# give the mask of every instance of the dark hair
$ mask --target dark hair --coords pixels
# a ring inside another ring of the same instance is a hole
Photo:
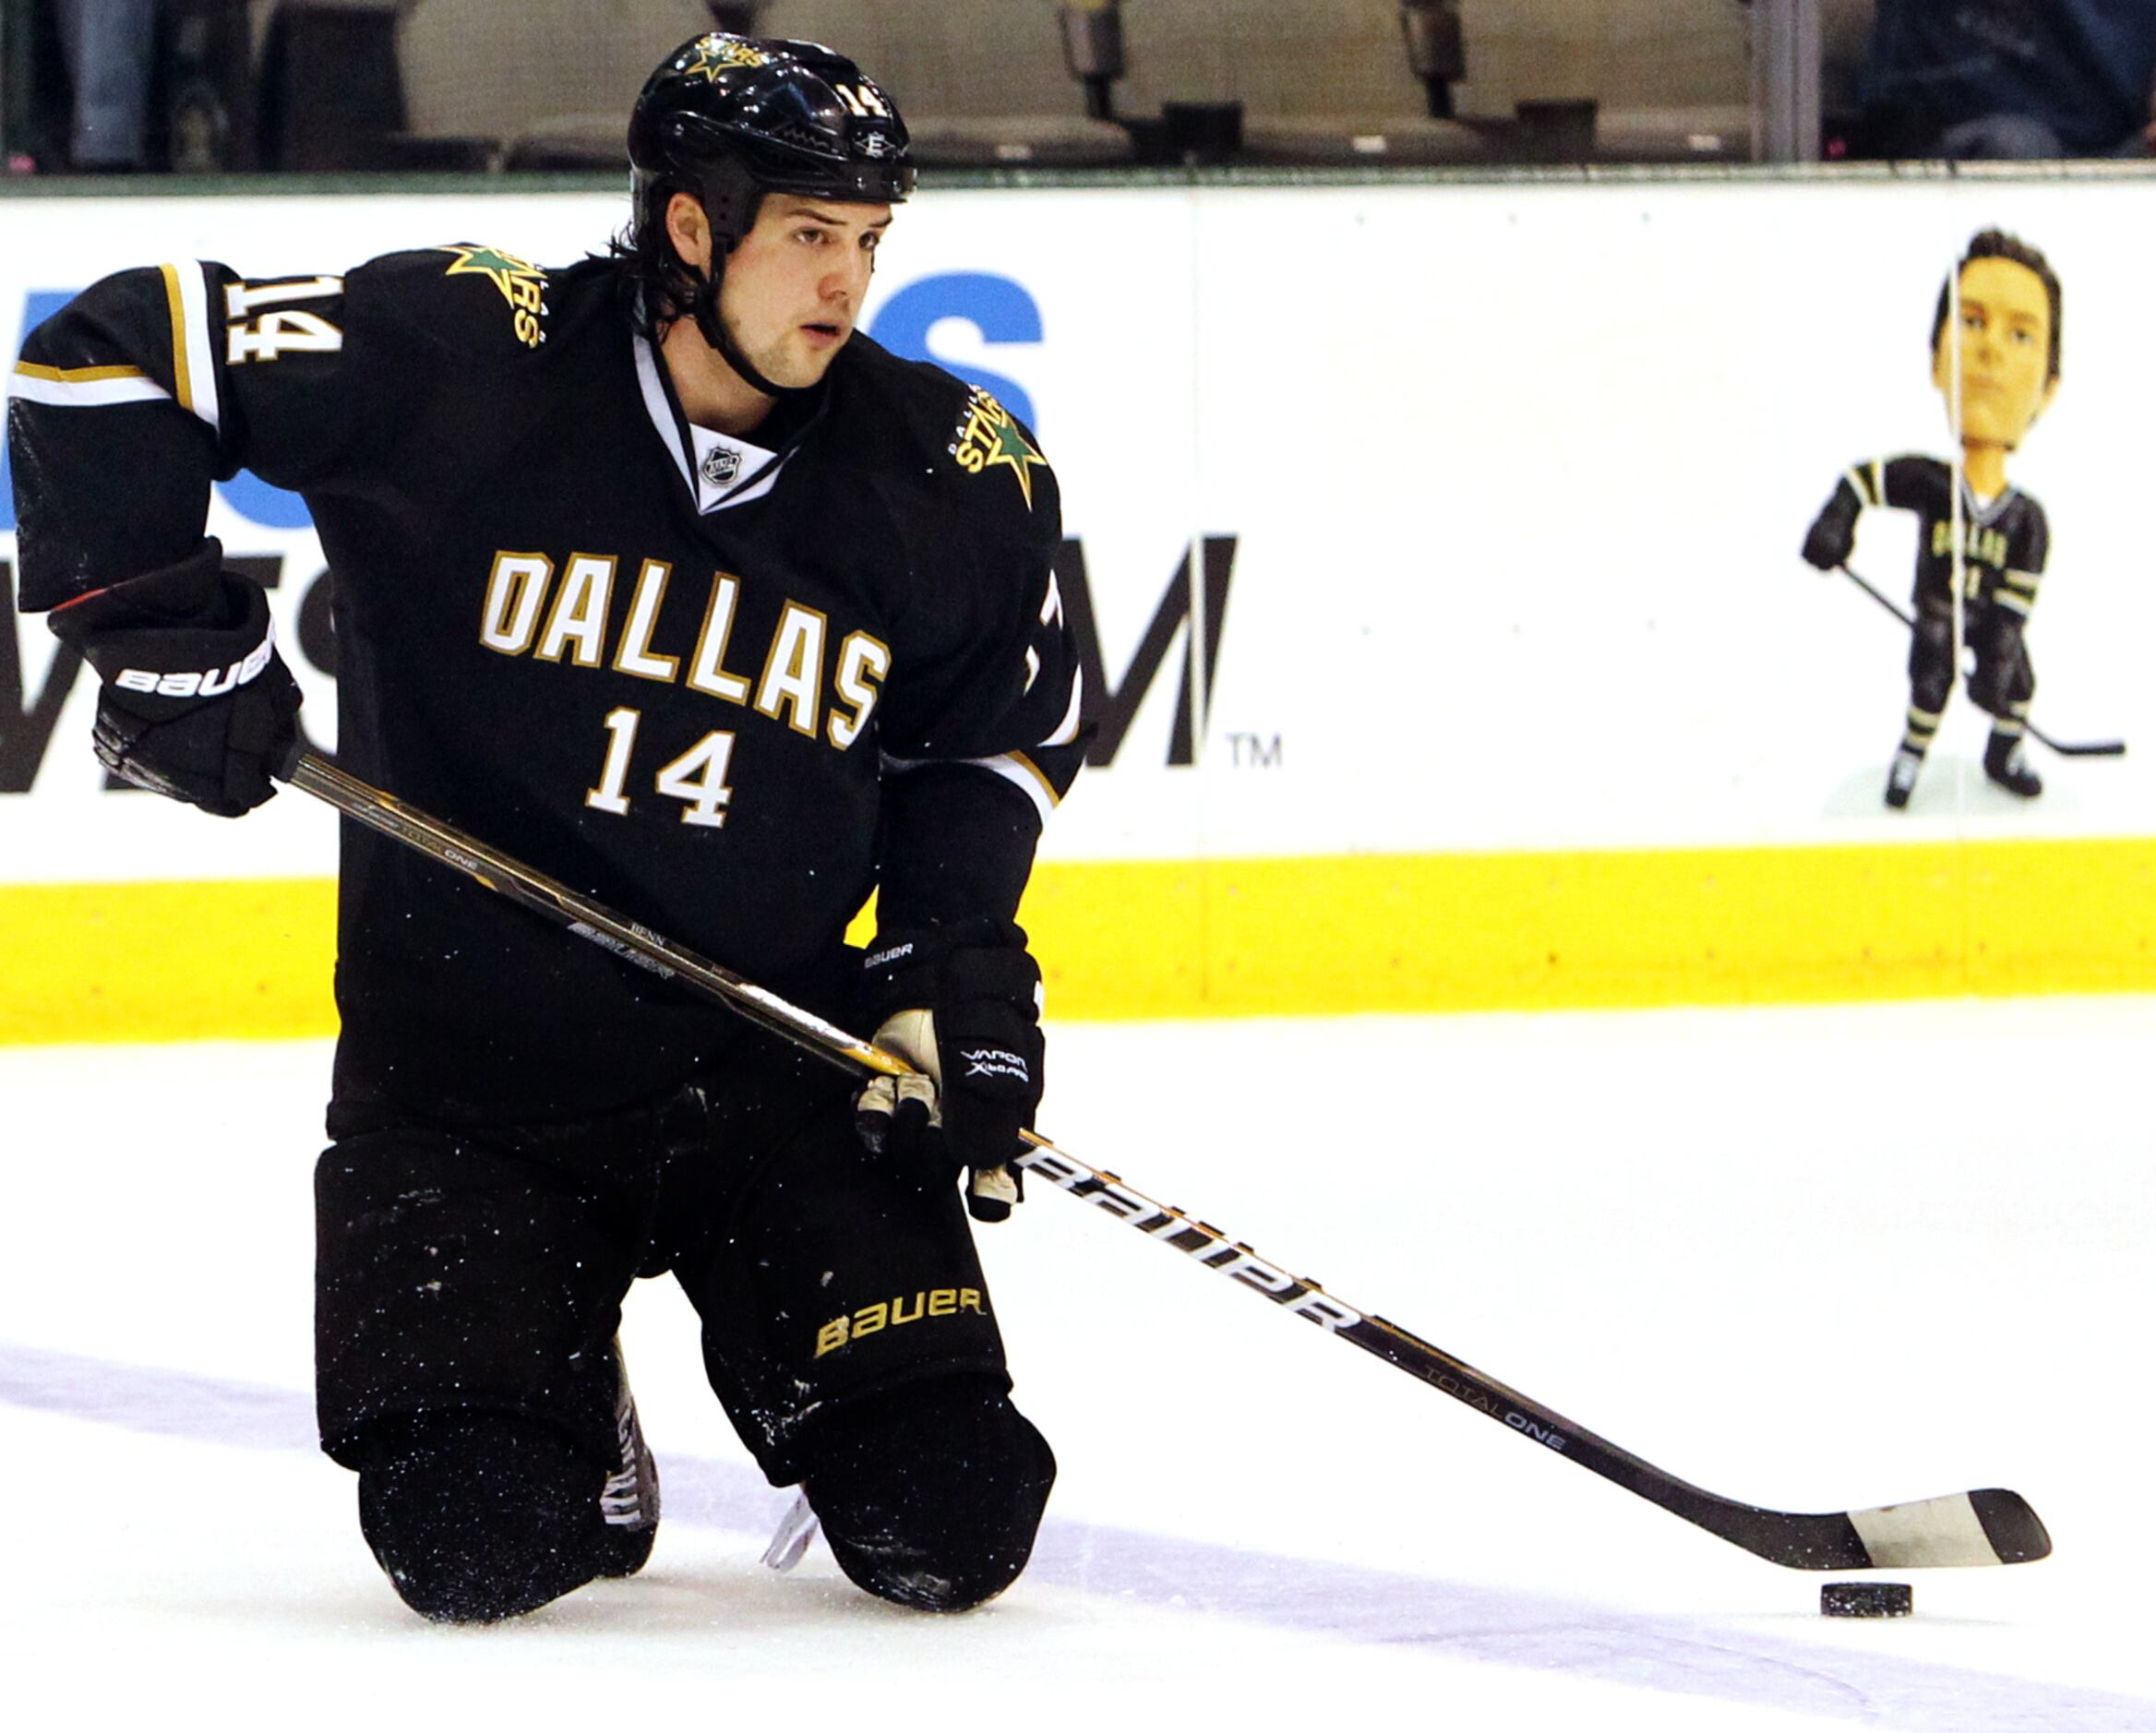
[[[1931,353],[1936,355],[1939,340],[1948,317],[1950,296],[1960,276],[1971,263],[1983,258],[2001,258],[2014,262],[2031,271],[2042,282],[2047,293],[2050,314],[2047,384],[2057,379],[2061,372],[2063,308],[2063,285],[2043,254],[2038,249],[1995,228],[1975,234],[1950,278],[1941,285],[1931,329]]]
[[[693,317],[697,297],[706,290],[707,280],[689,267],[676,251],[665,228],[665,210],[675,191],[696,195],[693,188],[656,181],[643,190],[628,224],[609,240],[607,253],[618,268],[617,286],[633,329],[654,342],[662,339],[667,327],[683,317]]]

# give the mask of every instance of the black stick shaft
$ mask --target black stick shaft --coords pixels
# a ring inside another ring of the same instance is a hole
[[[1914,617],[1904,608],[1847,565],[1842,563],[1837,568],[1861,590],[1902,623],[1905,627],[1914,628]]]
[[[352,776],[320,755],[302,751],[289,769],[288,783],[329,804],[347,817],[395,839],[652,973],[681,980],[765,1028],[844,1069],[861,1073],[905,1074],[905,1063],[586,897],[520,861]]]
[[[1669,1474],[1387,1321],[1339,1302],[1314,1281],[1297,1277],[1216,1229],[1150,1198],[1028,1131],[1016,1165],[1127,1222],[1131,1225],[1584,1467],[1763,1558],[1797,1569],[1854,1569],[1876,1563],[1994,1563],[2042,1555],[2028,1534],[2042,1536],[2042,1526],[2014,1494],[1958,1495],[2012,1500],[2008,1514],[2016,1557],[1877,1559],[1847,1513],[1812,1514],[1771,1512],[1721,1498]],[[762,1026],[854,1074],[906,1075],[914,1070],[905,1061],[857,1038],[453,827],[405,804],[313,753],[302,752],[287,766],[283,779],[368,828],[383,833],[638,965],[682,982]]]

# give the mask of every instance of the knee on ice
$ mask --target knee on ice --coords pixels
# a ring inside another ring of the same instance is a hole
[[[599,1575],[607,1535],[598,1503],[606,1471],[581,1456],[559,1429],[522,1416],[462,1412],[409,1416],[380,1424],[367,1440],[358,1484],[362,1533],[399,1595],[421,1616],[444,1623],[489,1623],[533,1610]]]
[[[1039,1431],[991,1384],[964,1381],[887,1392],[833,1415],[817,1442],[805,1488],[835,1557],[850,1580],[871,1595],[920,1611],[958,1612],[978,1606],[1012,1585],[1027,1563],[1056,1471],[1054,1455]]]

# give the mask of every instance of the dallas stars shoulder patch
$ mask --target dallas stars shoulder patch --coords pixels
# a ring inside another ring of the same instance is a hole
[[[514,335],[528,348],[535,349],[545,341],[544,319],[549,310],[545,299],[546,274],[543,268],[496,248],[467,244],[454,244],[435,249],[455,256],[446,269],[446,276],[467,274],[484,276],[493,282],[511,309]]]
[[[1010,468],[1030,511],[1033,505],[1033,468],[1048,468],[1047,460],[1028,437],[1020,424],[993,395],[977,387],[972,388],[948,452],[966,472],[979,476],[1000,466]]]

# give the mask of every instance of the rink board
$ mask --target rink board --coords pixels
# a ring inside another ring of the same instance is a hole
[[[1076,1019],[1703,1005],[2156,989],[2156,840],[1851,847],[1236,859],[1189,863],[1048,862],[1038,869],[1021,916],[1045,961],[1050,1015]],[[275,1037],[333,1032],[334,880],[290,879],[0,887],[0,950],[11,962],[0,1006],[0,1043]]]
[[[2053,553],[2030,630],[2040,723],[2062,738],[2156,739],[2136,654],[2156,627],[2129,443],[2150,385],[2138,243],[2156,208],[2147,177],[1715,180],[940,191],[903,213],[864,323],[882,342],[937,359],[993,389],[1035,424],[1064,486],[1066,590],[1085,589],[1106,747],[1051,825],[1029,909],[1064,1017],[1706,1002],[2156,987],[2149,934],[2156,793],[2143,759],[2034,759],[2047,791],[2021,804],[1982,782],[1982,721],[1958,698],[1910,811],[1885,813],[1878,792],[1902,720],[1906,634],[1851,586],[1795,558],[1808,520],[1851,461],[1946,447],[1924,347],[1934,295],[1970,233],[2000,225],[2044,247],[2066,284],[2064,384],[2009,473],[2049,511]],[[50,692],[51,639],[24,619],[0,660],[0,1040],[323,1029],[335,826],[294,798],[233,826],[105,788],[86,750],[90,691]],[[559,261],[597,245],[622,213],[611,197],[480,194],[0,201],[0,341],[109,268],[163,257],[218,257],[258,275],[335,269],[388,248],[464,237]],[[299,504],[244,476],[219,491],[210,527],[280,576],[271,599],[320,744],[333,746],[333,683],[315,662],[323,562]],[[1892,595],[1907,594],[1913,533],[1900,514],[1871,513],[1852,563]]]

